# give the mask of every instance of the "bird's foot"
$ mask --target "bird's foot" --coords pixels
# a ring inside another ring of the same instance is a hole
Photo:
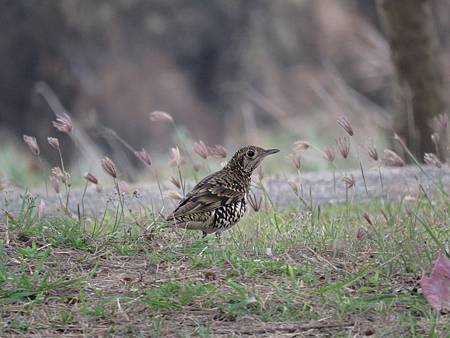
[[[222,234],[219,230],[218,232],[215,233],[216,239],[216,240],[219,244],[221,239]]]

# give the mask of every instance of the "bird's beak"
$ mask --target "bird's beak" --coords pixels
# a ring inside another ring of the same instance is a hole
[[[268,149],[264,151],[264,156],[265,156],[277,153],[281,150],[278,149]]]

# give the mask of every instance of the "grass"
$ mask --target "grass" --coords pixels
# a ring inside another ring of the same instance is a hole
[[[355,336],[424,337],[446,337],[450,331],[449,312],[434,312],[421,293],[419,279],[430,271],[439,253],[449,254],[450,199],[445,189],[435,181],[435,196],[425,194],[400,201],[374,200],[364,203],[346,203],[320,206],[302,198],[289,207],[273,206],[260,175],[257,183],[262,199],[257,208],[262,207],[258,213],[250,211],[243,221],[225,233],[219,243],[212,235],[202,239],[201,234],[166,228],[160,219],[159,211],[146,206],[142,200],[140,210],[128,211],[117,176],[115,164],[102,161],[103,168],[113,178],[119,202],[108,201],[106,211],[96,219],[84,215],[84,192],[75,215],[67,207],[70,187],[79,177],[65,172],[61,155],[62,178],[53,173],[53,185],[64,183],[67,192],[58,194],[62,211],[44,219],[39,214],[40,204],[28,193],[23,194],[22,206],[16,215],[4,210],[4,221],[0,221],[0,336],[180,336],[212,336],[309,335],[343,337]],[[171,183],[178,188],[171,196],[184,191],[184,182],[192,176],[195,182],[204,172],[197,172],[183,136],[171,117],[164,115],[165,122],[170,122],[185,154],[173,154],[171,161],[178,165],[163,170],[164,176],[172,174]],[[15,165],[13,160],[7,166],[6,176],[14,182],[26,175],[26,165]],[[336,166],[333,159],[329,161],[340,177],[345,175],[349,159],[337,145],[344,160]],[[145,149],[138,152],[115,133],[120,143],[148,166]],[[367,147],[354,141],[350,156],[364,171],[358,149]],[[41,180],[42,168],[34,168],[35,176],[23,180],[25,187]],[[72,122],[67,115],[65,133],[78,145],[77,133],[72,133]],[[159,172],[154,175],[163,198]],[[350,176],[345,178],[349,188],[355,183]],[[316,145],[311,147],[317,154],[323,155]],[[369,155],[380,166],[379,156]],[[187,167],[181,168],[181,162],[191,163]],[[416,159],[415,164],[426,173]],[[211,170],[209,161],[204,169]]]
[[[423,196],[407,207],[400,201],[375,200],[371,202],[310,207],[299,205],[249,213],[243,221],[225,234],[219,243],[212,235],[202,240],[199,233],[186,233],[182,230],[173,231],[161,227],[157,219],[151,221],[151,233],[127,218],[118,226],[113,212],[101,221],[60,216],[43,219],[37,219],[33,198],[25,198],[20,215],[7,217],[8,222],[0,225],[1,239],[9,238],[9,242],[0,241],[0,336],[23,335],[59,336],[64,335],[173,336],[260,335],[265,333],[276,335],[292,333],[339,337],[373,335],[382,336],[443,337],[450,332],[449,314],[434,312],[419,291],[418,281],[424,272],[429,272],[437,255],[448,248],[449,199],[437,193],[432,200]],[[363,218],[366,212],[370,222]]]

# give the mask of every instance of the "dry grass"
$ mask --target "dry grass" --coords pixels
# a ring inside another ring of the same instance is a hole
[[[361,336],[375,334],[379,336],[443,336],[448,330],[448,313],[433,312],[420,293],[419,280],[423,271],[429,271],[433,260],[448,240],[448,211],[449,201],[438,196],[431,205],[424,199],[417,200],[406,209],[396,202],[374,201],[367,204],[355,204],[299,210],[291,208],[254,213],[227,234],[219,244],[213,237],[202,240],[195,234],[161,228],[156,217],[151,228],[142,229],[125,218],[118,228],[115,224],[114,213],[105,221],[103,230],[94,236],[89,222],[83,224],[66,216],[40,220],[35,217],[9,218],[8,227],[1,225],[2,239],[8,233],[9,243],[3,242],[0,269],[1,335],[46,336],[108,336],[183,336],[278,335]],[[439,242],[433,241],[419,220],[424,221]]]
[[[159,212],[144,206],[136,213],[129,212],[122,196],[126,188],[120,180],[121,172],[113,161],[106,157],[101,164],[115,185],[119,203],[111,203],[100,218],[89,217],[83,213],[83,194],[77,210],[69,210],[73,180],[60,155],[60,167],[52,171],[62,211],[48,218],[41,218],[39,204],[31,197],[25,195],[20,213],[12,215],[6,209],[4,220],[1,224],[0,261],[0,335],[46,336],[185,336],[278,335],[359,336],[441,336],[450,331],[448,311],[434,312],[421,294],[418,282],[425,271],[429,271],[437,255],[448,251],[448,232],[450,200],[445,190],[436,182],[435,196],[421,195],[398,201],[376,200],[363,204],[346,202],[340,205],[323,206],[310,204],[299,194],[295,182],[291,186],[299,198],[298,203],[282,208],[273,204],[265,187],[264,173],[259,171],[253,187],[260,193],[250,195],[250,202],[256,211],[227,233],[220,243],[211,238],[199,239],[199,235],[165,228]],[[202,142],[196,143],[193,154],[180,134],[173,118],[158,111],[158,122],[171,124],[180,146],[172,148],[172,157],[166,171],[175,191],[163,191],[165,184],[155,170],[154,175],[162,199],[167,195],[181,199],[187,192],[187,179],[201,179],[195,154],[206,161],[212,156],[223,158],[226,151],[222,146],[209,147]],[[356,183],[335,160],[335,150],[330,145],[323,151],[309,141],[294,143],[292,158],[299,175],[305,152],[316,152],[327,159],[335,174],[345,181],[347,192]],[[351,159],[359,165],[364,180],[364,167],[360,152],[369,146],[358,142],[358,132],[344,116],[338,123],[348,135],[336,139],[337,149],[345,160]],[[152,170],[154,165],[145,149],[137,151],[115,133],[120,143]],[[64,125],[71,118],[65,114],[57,126],[72,137],[76,146],[81,143],[75,130]],[[383,186],[381,163],[376,149],[371,142],[369,155],[379,170],[381,190]],[[405,161],[392,152],[385,151],[401,166]],[[99,188],[97,177],[86,176]],[[64,184],[65,191],[59,191],[59,184]],[[210,163],[205,161],[204,166],[208,172]]]

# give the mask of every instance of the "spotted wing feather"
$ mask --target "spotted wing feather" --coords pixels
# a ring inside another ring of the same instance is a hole
[[[237,189],[231,185],[225,180],[215,175],[210,175],[199,182],[187,196],[183,199],[175,210],[167,218],[168,221],[185,217],[207,213],[212,211],[220,207],[241,201],[245,194],[245,189]]]

